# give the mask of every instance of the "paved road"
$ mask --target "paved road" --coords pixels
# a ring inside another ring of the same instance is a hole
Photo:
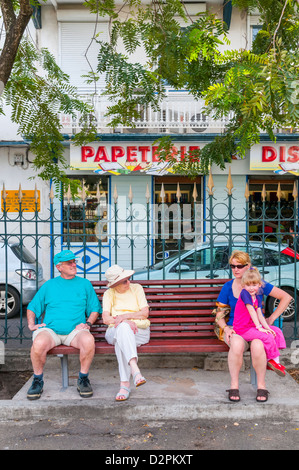
[[[35,423],[10,423],[0,424],[0,450],[76,450],[105,450],[101,454],[101,458],[105,459],[122,455],[128,456],[133,455],[148,459],[152,453],[151,464],[158,464],[157,459],[160,451],[172,451],[172,455],[179,455],[175,463],[187,463],[189,459],[196,458],[197,451],[204,450],[299,450],[299,422],[288,422],[271,420],[234,422],[229,420],[163,421],[150,422],[134,421],[120,423],[109,420],[86,420],[83,416],[81,420],[53,421],[49,418]],[[148,452],[144,454],[140,453],[129,453],[135,450]]]

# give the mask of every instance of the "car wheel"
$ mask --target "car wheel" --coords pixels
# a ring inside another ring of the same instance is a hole
[[[0,319],[11,318],[13,317],[19,312],[20,308],[20,297],[17,291],[13,288],[9,286],[7,288],[7,303],[6,300],[6,290],[4,285],[0,285]],[[6,312],[6,304],[7,306],[7,315]]]
[[[294,320],[295,316],[295,304],[294,293],[293,289],[287,287],[282,289],[290,295],[292,296],[292,299],[286,310],[284,311],[282,315],[283,321],[289,322],[290,321]],[[277,307],[279,303],[279,300],[273,297],[268,296],[267,308],[267,312],[266,317],[270,316]],[[299,297],[297,294],[297,312],[299,308]]]

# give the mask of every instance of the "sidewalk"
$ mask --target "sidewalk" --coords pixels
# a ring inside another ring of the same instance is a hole
[[[267,403],[256,403],[256,392],[250,381],[250,369],[240,373],[240,390],[241,400],[238,404],[229,402],[225,390],[229,388],[229,372],[221,370],[205,370],[188,364],[184,367],[149,367],[148,360],[143,363],[140,357],[140,367],[148,382],[139,388],[131,387],[131,396],[126,402],[115,403],[115,396],[119,389],[118,371],[113,357],[100,364],[97,359],[90,372],[90,378],[94,393],[93,397],[88,399],[80,398],[76,388],[78,367],[71,367],[69,380],[70,384],[67,389],[62,389],[60,364],[58,359],[45,369],[44,378],[44,392],[39,400],[30,401],[25,397],[32,379],[17,393],[13,399],[0,401],[1,421],[20,420],[35,421],[40,419],[65,420],[72,418],[104,418],[124,420],[174,420],[230,418],[230,420],[261,419],[280,419],[299,421],[299,385],[288,373],[284,379],[271,371],[267,372],[266,382],[270,395]]]

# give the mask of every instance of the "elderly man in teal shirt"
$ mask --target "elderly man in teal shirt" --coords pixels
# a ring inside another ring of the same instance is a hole
[[[74,253],[69,250],[64,250],[54,256],[54,263],[61,275],[51,279],[42,286],[28,306],[27,314],[28,326],[33,333],[33,342],[31,350],[31,359],[34,373],[33,382],[27,394],[27,398],[31,400],[40,398],[43,388],[43,370],[46,360],[47,352],[55,346],[63,344],[77,348],[80,352],[80,369],[77,388],[81,397],[91,397],[93,393],[88,376],[90,366],[94,356],[94,339],[90,332],[90,326],[96,321],[101,309],[99,301],[89,280],[76,276],[77,272],[76,262]],[[42,323],[37,323],[36,319],[40,320],[43,315]]]

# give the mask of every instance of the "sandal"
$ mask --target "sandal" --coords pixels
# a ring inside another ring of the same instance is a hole
[[[225,391],[229,393],[228,397],[230,401],[235,402],[239,402],[240,400],[240,396],[239,389],[229,389]],[[233,397],[236,397],[236,399],[231,398]]]
[[[268,399],[268,396],[270,393],[268,390],[264,389],[257,389],[256,401],[261,403],[265,403]],[[259,400],[258,398],[261,397],[266,399],[263,400]]]
[[[135,373],[133,377],[133,381],[136,388],[146,383],[146,379],[142,376],[140,371],[139,371]],[[141,377],[139,381],[138,381],[135,379],[137,375],[140,375]]]
[[[129,388],[125,386],[121,386],[121,389],[123,389],[127,391],[122,393],[120,392],[118,392],[115,399],[117,401],[124,401],[128,399],[130,395],[130,388]],[[120,398],[120,397],[124,397],[125,398]]]

